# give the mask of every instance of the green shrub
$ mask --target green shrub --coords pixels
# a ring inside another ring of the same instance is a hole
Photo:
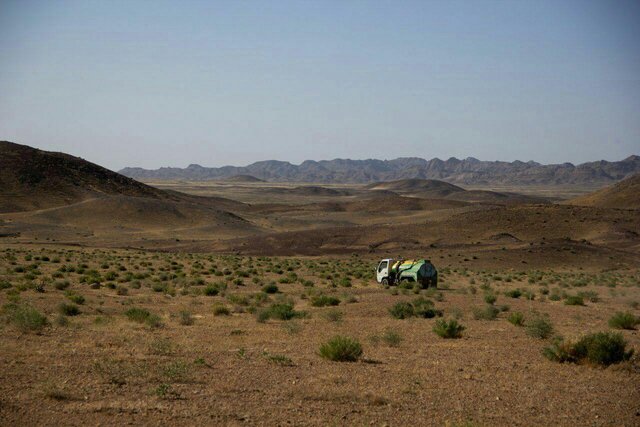
[[[143,323],[147,324],[150,328],[156,328],[162,326],[162,322],[160,316],[153,314],[147,310],[141,308],[133,307],[126,311],[125,314],[129,320],[139,323]]]
[[[69,292],[69,293],[66,295],[69,300],[76,304],[80,305],[84,304],[85,300],[85,299],[82,295]]]
[[[411,303],[407,302],[397,302],[389,311],[391,316],[397,319],[405,319],[414,316],[415,312],[414,307]]]
[[[279,288],[278,287],[276,284],[270,283],[272,284],[268,284],[262,287],[262,291],[268,294],[274,294],[279,292]]]
[[[129,320],[139,323],[143,323],[152,315],[149,311],[141,308],[133,307],[126,311],[125,314]]]
[[[474,319],[479,320],[494,320],[497,316],[500,311],[499,309],[491,305],[487,305],[483,308],[475,307],[472,310]]]
[[[585,361],[595,364],[606,366],[630,359],[633,353],[633,349],[626,351],[626,342],[620,333],[601,332],[586,335],[575,342],[566,342],[562,338],[558,338],[551,346],[544,349],[543,353],[548,359],[562,363],[565,362],[578,363]]]
[[[582,298],[594,303],[599,302],[600,299],[598,293],[594,291],[583,291],[578,293],[578,296],[582,297]]]
[[[520,298],[521,294],[522,296],[522,291],[519,289],[514,289],[505,292],[505,295],[512,298]]]
[[[62,314],[66,316],[75,316],[80,314],[80,310],[78,306],[74,304],[70,304],[62,303],[58,306],[58,311]]]
[[[361,357],[363,352],[361,344],[353,338],[341,336],[336,336],[321,346],[319,352],[320,356],[332,361],[347,362],[355,362]]]
[[[443,338],[461,338],[462,333],[465,329],[465,327],[458,323],[456,319],[451,319],[447,321],[443,319],[438,319],[433,327],[433,331],[439,336]]]
[[[312,306],[317,307],[332,306],[336,306],[340,304],[340,299],[336,297],[322,294],[322,295],[313,296],[310,301]]]
[[[582,296],[578,295],[568,295],[565,300],[563,304],[567,305],[584,306],[584,301]]]
[[[484,301],[488,304],[492,305],[497,301],[497,297],[493,294],[489,293],[484,295]]]
[[[519,312],[514,312],[510,313],[507,319],[509,322],[516,326],[523,326],[524,324],[524,317],[523,313]]]
[[[214,316],[229,316],[231,313],[229,309],[229,308],[222,304],[215,304],[213,308],[213,312]]]
[[[181,325],[189,326],[194,324],[194,319],[191,313],[192,312],[190,312],[186,310],[183,310],[179,312],[179,321]]]
[[[219,289],[216,285],[210,284],[204,288],[203,292],[205,296],[215,296],[219,294]]]
[[[343,312],[338,309],[329,309],[323,313],[323,316],[326,320],[334,322],[341,322],[344,316],[344,312]]]
[[[545,339],[551,336],[554,330],[553,324],[550,321],[547,316],[537,314],[526,322],[525,326],[527,334],[533,337],[541,339]]]
[[[294,310],[294,307],[292,303],[274,303],[269,307],[265,309],[259,311],[257,316],[259,321],[265,321],[269,319],[284,320],[289,320],[298,317],[303,317],[306,313]]]
[[[443,312],[434,308],[434,303],[430,300],[423,297],[420,297],[415,299],[412,303],[414,310],[414,316],[418,317],[427,318],[441,317]]]
[[[636,325],[640,324],[640,319],[629,312],[616,312],[614,316],[609,319],[608,323],[610,327],[618,329],[623,329],[634,330]]]
[[[67,280],[63,280],[65,281],[57,281],[54,283],[54,287],[59,290],[63,290],[67,289],[70,285],[70,282]]]
[[[21,332],[25,333],[29,332],[40,333],[49,323],[47,317],[31,306],[23,305],[9,304],[4,305],[3,312],[6,313],[8,322],[9,322],[18,328]]]
[[[398,333],[392,330],[386,330],[382,335],[381,337],[382,341],[386,344],[391,347],[398,347],[400,344],[402,340],[402,336]]]

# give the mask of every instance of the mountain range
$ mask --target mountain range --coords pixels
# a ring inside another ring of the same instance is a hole
[[[453,157],[447,160],[435,158],[430,160],[415,157],[390,160],[379,160],[375,159],[361,160],[340,159],[317,161],[308,160],[298,165],[287,162],[273,160],[256,162],[244,167],[229,166],[217,167],[204,167],[193,163],[186,168],[166,167],[152,170],[135,167],[128,167],[119,171],[122,175],[141,180],[187,180],[200,181],[226,179],[239,175],[248,175],[265,181],[278,182],[351,183],[368,183],[406,179],[435,179],[463,185],[597,185],[601,186],[617,182],[640,171],[640,156],[633,155],[623,160],[611,162],[603,160],[576,165],[568,163],[546,165],[531,161],[527,162],[482,161],[471,157],[461,160]]]

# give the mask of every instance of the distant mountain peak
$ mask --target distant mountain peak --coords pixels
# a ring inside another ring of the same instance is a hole
[[[640,171],[640,156],[632,155],[624,160],[617,162],[596,161],[576,166],[570,163],[544,165],[533,161],[524,162],[519,160],[513,162],[499,161],[484,161],[471,157],[461,160],[451,157],[445,161],[438,158],[428,160],[415,157],[404,157],[388,160],[371,159],[357,160],[339,158],[319,161],[307,160],[298,165],[285,161],[268,160],[256,162],[244,167],[228,166],[213,168],[191,165],[186,168],[162,168],[154,170],[147,170],[139,168],[125,168],[120,173],[136,179],[166,179],[211,180],[225,179],[237,175],[249,175],[265,181],[276,182],[349,183],[367,183],[417,178],[443,180],[453,184],[472,185],[515,185],[576,184],[605,185],[613,183]]]

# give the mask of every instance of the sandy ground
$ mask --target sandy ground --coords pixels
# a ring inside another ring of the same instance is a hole
[[[228,258],[203,254],[163,254],[139,251],[19,247],[9,245],[0,252],[0,278],[12,286],[0,292],[0,305],[21,304],[32,306],[47,316],[51,324],[38,333],[20,331],[14,324],[3,322],[0,331],[0,425],[111,425],[115,424],[262,425],[587,425],[631,426],[640,424],[640,367],[637,359],[605,368],[584,365],[560,364],[546,359],[541,352],[551,341],[532,337],[506,320],[510,312],[521,311],[529,319],[535,312],[548,314],[556,333],[571,338],[590,332],[610,331],[607,321],[617,310],[639,314],[640,288],[638,269],[608,271],[565,269],[535,271],[502,267],[491,269],[442,268],[440,291],[419,291],[449,318],[456,316],[466,328],[461,339],[442,339],[432,331],[435,319],[393,319],[388,311],[396,302],[416,299],[413,290],[384,289],[372,279],[373,258]],[[298,275],[295,283],[278,283],[280,294],[271,295],[257,309],[288,297],[306,317],[291,320],[258,322],[251,305],[243,305],[238,296],[259,294],[262,285],[288,276],[287,266]],[[326,361],[317,354],[320,345],[335,335],[354,337],[363,345],[363,357],[355,363]],[[118,277],[96,290],[82,281],[83,274],[65,272],[62,277],[50,277],[63,265],[82,266],[105,276],[107,271],[117,271]],[[473,308],[487,305],[483,300],[487,285],[497,297],[496,306],[509,305],[495,320],[474,320]],[[549,297],[556,292],[572,293],[594,291],[599,301],[573,307]],[[129,320],[124,313],[132,307],[144,308],[160,316],[162,326],[155,328]],[[69,303],[69,292],[85,297],[78,316],[59,316],[60,303]],[[311,307],[309,297],[318,293],[337,296],[342,302],[336,307]],[[228,284],[225,295],[205,296],[202,289],[221,280]],[[349,276],[348,271],[368,272],[362,278],[351,277],[351,287],[332,286],[332,280]],[[535,300],[508,298],[503,291],[517,288],[535,293]],[[156,292],[152,287],[161,274],[179,273],[166,281],[170,288]],[[638,331],[621,331],[630,346],[640,351]],[[31,279],[15,267],[37,264],[40,274]],[[237,266],[228,276],[217,276],[208,271],[227,265]],[[389,330],[402,338],[394,347],[381,338]],[[230,309],[231,315],[214,315],[214,307],[222,304]],[[194,322],[190,325],[181,324],[181,311],[188,311]],[[126,280],[126,273],[148,273],[148,277]],[[68,289],[56,290],[55,281],[69,280]],[[272,265],[282,267],[282,274],[267,271]],[[236,273],[253,269],[246,278]],[[314,286],[304,286],[303,280],[313,280]],[[43,283],[44,293],[34,286]],[[239,287],[232,278],[244,281]]]

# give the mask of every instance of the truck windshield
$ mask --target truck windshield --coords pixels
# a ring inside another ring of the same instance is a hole
[[[380,263],[378,270],[378,272],[380,272],[386,268],[387,268],[388,264],[388,262],[386,261],[384,261]]]

